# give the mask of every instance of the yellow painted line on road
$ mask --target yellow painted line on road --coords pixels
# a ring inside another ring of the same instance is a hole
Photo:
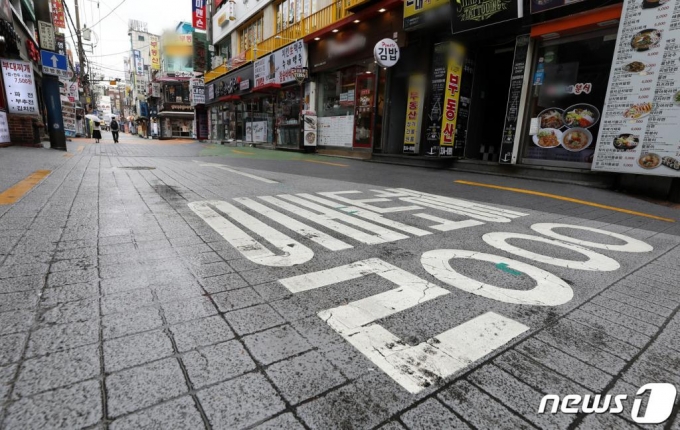
[[[252,156],[253,154],[249,152],[237,150],[236,149],[232,149],[232,152],[239,154],[247,155]]]
[[[334,166],[341,167],[347,167],[349,166],[345,164],[326,162],[322,161],[310,160],[301,160],[303,161],[312,163],[316,163],[321,164]]]
[[[674,223],[676,219],[667,218],[641,212],[634,211],[622,208],[605,205],[601,204],[563,196],[540,192],[524,189],[500,186],[489,184],[460,180],[456,180],[455,183],[467,185],[483,187],[520,193],[555,199],[594,207],[628,214],[668,222]]]
[[[14,204],[52,172],[49,170],[38,170],[13,186],[1,193],[0,194],[0,205]]]
[[[83,151],[84,149],[84,145],[80,145],[77,149],[77,153],[78,151],[79,153]]]

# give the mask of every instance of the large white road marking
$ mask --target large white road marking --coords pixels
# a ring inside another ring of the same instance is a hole
[[[437,379],[447,377],[465,368],[524,332],[530,328],[513,320],[491,312],[479,316],[415,346],[408,345],[383,327],[373,322],[450,293],[446,290],[379,259],[369,259],[348,265],[278,281],[294,293],[329,286],[336,283],[373,274],[380,276],[396,284],[397,288],[335,308],[322,311],[317,314],[347,341],[369,358],[386,373],[411,393],[416,393],[433,384]]]
[[[640,240],[624,235],[600,229],[584,226],[554,223],[538,223],[531,226],[531,229],[546,236],[566,242],[573,243],[582,246],[613,251],[640,253],[651,252],[654,247]],[[581,240],[567,236],[554,232],[555,228],[565,228],[583,230],[612,237],[620,240],[626,242],[624,245],[616,245],[604,244],[596,242]]]
[[[236,174],[253,179],[266,183],[271,184],[276,184],[280,182],[276,181],[244,172],[230,168],[226,166],[220,164],[212,163],[203,163],[199,165],[202,167],[212,167],[227,171]]]
[[[586,248],[580,246],[559,241],[536,236],[517,233],[497,232],[485,234],[482,238],[487,244],[515,255],[536,261],[557,266],[575,269],[591,271],[612,271],[616,270],[620,267],[619,263],[611,258]],[[508,239],[521,239],[543,243],[567,249],[584,255],[589,259],[585,262],[579,261],[561,259],[535,253],[512,245],[508,243]]]
[[[356,194],[363,194],[359,191],[337,191],[335,192],[320,192],[317,194],[345,203],[345,204],[357,207],[370,211],[383,214],[388,213],[400,212],[423,209],[422,207],[418,206],[381,207],[369,204],[372,203],[384,203],[391,202],[390,199],[382,197],[378,198],[360,199],[349,199],[343,195]],[[377,192],[382,192],[382,190],[373,190]]]
[[[332,251],[336,251],[353,248],[353,246],[331,236],[268,207],[248,198],[237,198],[233,200],[258,213],[299,234],[303,237],[307,238]]]
[[[304,263],[313,258],[314,254],[312,250],[303,245],[284,234],[272,228],[232,205],[223,201],[206,201],[189,203],[190,208],[233,246],[252,262],[263,265],[279,267],[285,267]],[[212,209],[209,205],[213,206],[248,229],[258,234],[280,251],[282,255],[276,255],[219,213]]]
[[[418,214],[413,214],[413,216],[432,221],[440,223],[435,225],[430,226],[429,228],[445,232],[465,228],[477,226],[485,224],[484,222],[473,220],[455,221],[449,220],[432,215],[424,213],[416,213]]]
[[[346,206],[338,207],[335,202],[310,194],[302,193],[296,195],[320,204],[346,212],[351,214],[385,226],[417,236],[423,236],[432,234],[432,232],[427,231],[392,220],[386,218],[377,213],[354,206]]]
[[[470,293],[507,303],[526,305],[555,306],[569,302],[573,297],[573,291],[569,285],[558,277],[546,271],[531,265],[495,255],[464,250],[443,249],[426,252],[422,255],[421,260],[422,265],[428,272],[441,281],[449,285]],[[465,276],[455,271],[450,264],[450,259],[469,259],[487,262],[495,264],[503,264],[530,277],[536,281],[536,286],[530,290],[515,290],[487,284]]]

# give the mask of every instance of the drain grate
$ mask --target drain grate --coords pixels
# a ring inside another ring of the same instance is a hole
[[[144,166],[122,166],[117,168],[120,168],[118,169],[133,170],[154,170],[155,168],[156,167]]]

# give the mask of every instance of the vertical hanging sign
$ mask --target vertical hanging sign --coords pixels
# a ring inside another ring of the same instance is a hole
[[[207,68],[207,44],[206,33],[194,32],[193,33],[192,41],[193,45],[193,66],[194,72],[205,72]]]
[[[508,97],[502,140],[499,155],[499,163],[506,164],[514,163],[517,159],[513,159],[514,147],[517,134],[518,119],[521,113],[520,107],[522,96],[522,89],[524,85],[526,66],[530,40],[530,35],[521,35],[516,38],[513,66]]]
[[[405,131],[403,153],[408,154],[416,154],[419,152],[420,140],[420,135],[424,101],[424,96],[426,85],[426,76],[423,74],[414,74],[409,77]]]
[[[447,67],[446,58],[448,46],[448,42],[443,42],[435,45],[433,54],[432,67],[430,78],[431,87],[429,104],[427,113],[428,119],[428,125],[426,131],[426,138],[424,144],[424,155],[429,156],[439,156],[439,145],[443,112],[442,107],[444,96],[447,72]]]
[[[192,0],[192,23],[194,28],[200,30],[206,30],[206,0]]]
[[[151,68],[154,70],[160,70],[160,51],[159,38],[156,36],[150,36],[150,46]]]
[[[456,124],[459,108],[460,88],[462,79],[465,49],[462,45],[454,42],[449,42],[447,49],[447,67],[445,81],[445,95],[443,107],[443,113],[440,140],[440,145],[439,156],[452,156],[456,132]]]
[[[52,23],[55,28],[61,28],[65,29],[66,27],[64,9],[63,5],[62,0],[50,0],[50,4],[52,19]]]

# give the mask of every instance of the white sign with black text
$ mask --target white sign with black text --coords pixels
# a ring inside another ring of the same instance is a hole
[[[374,56],[375,60],[380,66],[385,67],[391,67],[395,65],[398,61],[400,57],[400,52],[399,47],[395,41],[391,39],[383,39],[376,44],[374,48]]]
[[[36,90],[32,66],[30,63],[22,61],[3,59],[0,64],[2,69],[3,77],[8,104],[9,112],[15,114],[36,115],[39,113]]]

